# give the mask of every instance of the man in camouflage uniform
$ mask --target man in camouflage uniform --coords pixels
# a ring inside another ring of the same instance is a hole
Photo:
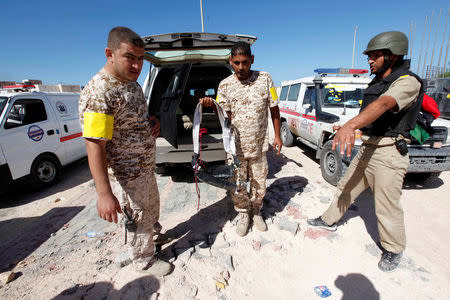
[[[124,27],[115,27],[109,33],[107,47],[105,51],[107,61],[104,67],[93,77],[82,91],[79,105],[80,119],[85,139],[90,169],[95,183],[98,196],[97,207],[99,216],[109,222],[118,222],[117,213],[128,213],[136,225],[135,229],[129,226],[129,252],[136,270],[159,276],[169,274],[171,265],[154,257],[153,232],[159,218],[159,193],[154,173],[155,163],[155,138],[159,133],[159,121],[154,117],[149,117],[142,89],[137,82],[143,64],[144,44],[141,38],[133,31]],[[121,219],[126,220],[124,214]]]
[[[247,232],[251,216],[255,227],[262,231],[266,231],[267,227],[261,215],[261,210],[266,190],[266,180],[268,172],[266,153],[268,149],[268,111],[270,107],[275,134],[273,146],[280,153],[282,143],[280,137],[280,116],[278,106],[278,99],[271,76],[266,72],[250,70],[254,57],[251,52],[250,45],[244,42],[237,42],[231,50],[230,64],[236,72],[219,83],[217,101],[227,113],[232,125],[236,148],[236,155],[242,164],[239,170],[241,179],[246,181],[247,177],[250,185],[250,195],[245,187],[241,187],[232,197],[235,207],[238,212],[236,232],[243,237]],[[211,98],[203,98],[199,100],[206,106],[212,105]]]

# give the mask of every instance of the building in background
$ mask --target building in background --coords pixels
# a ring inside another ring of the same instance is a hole
[[[42,84],[42,80],[30,79],[25,79],[20,82],[0,81],[0,89],[14,92],[23,91],[28,91],[49,92],[80,92],[81,90],[80,85],[60,84]]]

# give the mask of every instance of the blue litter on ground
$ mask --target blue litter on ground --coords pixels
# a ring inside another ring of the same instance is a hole
[[[324,298],[328,297],[332,295],[327,286],[323,285],[322,286],[318,286],[314,287],[314,290],[316,294],[322,298]]]

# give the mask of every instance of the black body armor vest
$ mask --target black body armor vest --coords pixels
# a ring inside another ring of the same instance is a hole
[[[406,75],[413,76],[420,82],[421,86],[417,101],[410,107],[394,114],[393,112],[387,111],[371,124],[361,129],[366,134],[375,136],[398,137],[399,134],[406,138],[411,138],[409,131],[414,129],[416,122],[423,100],[424,88],[422,80],[415,74],[409,70],[409,64],[404,63],[393,70],[391,74],[381,80],[376,80],[376,78],[369,83],[368,87],[365,91],[363,98],[362,106],[360,112],[364,110],[368,105],[380,97],[384,93],[386,92],[392,83],[400,77]]]

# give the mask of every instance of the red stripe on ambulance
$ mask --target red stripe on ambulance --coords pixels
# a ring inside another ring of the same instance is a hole
[[[315,116],[308,115],[304,114],[302,114],[302,117],[310,120],[315,121],[317,120]]]
[[[280,109],[280,113],[281,112],[292,115],[296,116],[300,116],[300,113],[297,112],[292,110],[286,109]]]
[[[80,133],[78,133],[66,136],[60,138],[60,142],[62,142],[77,138],[82,136],[82,135],[81,131]]]

